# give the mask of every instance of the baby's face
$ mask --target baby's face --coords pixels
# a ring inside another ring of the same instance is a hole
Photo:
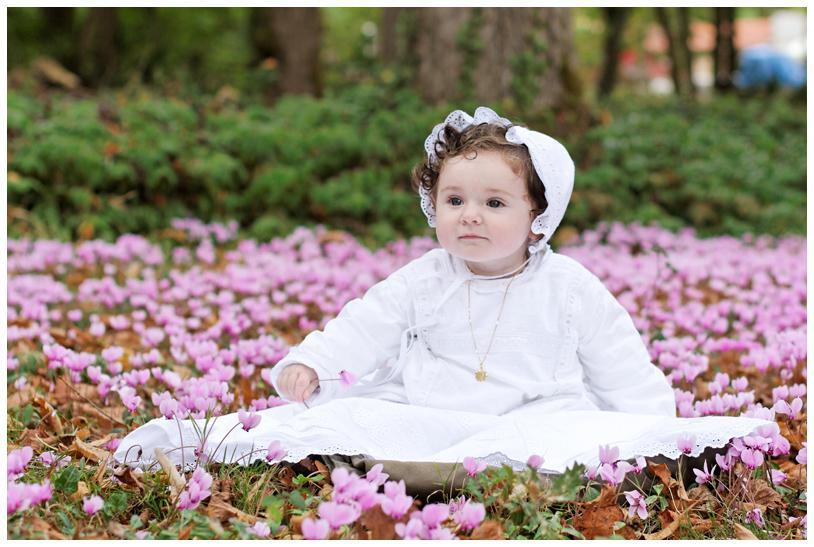
[[[524,179],[513,170],[497,151],[479,151],[474,159],[458,156],[445,160],[438,179],[435,204],[436,214],[436,234],[441,246],[449,252],[465,261],[472,272],[481,275],[496,275],[509,272],[523,263],[531,231],[532,207]]]

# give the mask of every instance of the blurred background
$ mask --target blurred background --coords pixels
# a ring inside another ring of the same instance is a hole
[[[567,146],[577,165],[575,191],[555,245],[602,221],[656,223],[670,229],[693,225],[701,235],[757,233],[805,233],[806,189],[806,8],[341,8],[91,8],[8,8],[8,224],[9,238],[112,239],[123,233],[162,234],[172,218],[192,216],[208,221],[238,220],[244,236],[263,240],[317,223],[349,231],[370,245],[430,232],[409,184],[410,168],[423,158],[423,142],[430,129],[452,110],[487,105],[514,121],[552,135]]]

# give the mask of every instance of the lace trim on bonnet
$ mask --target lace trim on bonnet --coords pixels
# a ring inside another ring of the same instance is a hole
[[[508,119],[499,116],[492,110],[486,107],[477,107],[473,117],[461,110],[452,111],[443,122],[435,126],[425,141],[425,148],[429,163],[438,162],[434,147],[438,141],[444,142],[443,130],[446,125],[450,125],[458,131],[462,131],[470,126],[485,123],[494,124],[509,128],[505,138],[510,142],[523,145],[528,149],[534,167],[545,188],[545,195],[548,205],[545,211],[534,219],[531,226],[532,233],[544,235],[540,240],[529,245],[529,253],[535,253],[543,249],[562,220],[572,193],[575,169],[573,161],[567,151],[561,143],[545,134],[512,124]],[[429,191],[419,184],[421,208],[427,218],[430,227],[436,227],[435,209],[431,200]]]

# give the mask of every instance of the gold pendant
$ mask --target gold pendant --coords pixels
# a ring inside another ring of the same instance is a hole
[[[482,382],[486,380],[487,376],[487,375],[486,371],[481,369],[482,370],[478,370],[475,374],[476,379],[478,382]]]

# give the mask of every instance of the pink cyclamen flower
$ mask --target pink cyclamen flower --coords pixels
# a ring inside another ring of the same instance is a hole
[[[326,520],[332,530],[338,529],[342,526],[354,522],[360,515],[359,510],[355,507],[335,502],[322,502],[318,507],[318,513],[321,518]]]
[[[593,466],[587,466],[584,474],[586,478],[590,480],[594,480],[597,478],[599,469],[599,465],[595,465]]]
[[[479,461],[472,457],[465,457],[463,461],[463,466],[469,476],[473,477],[477,474],[482,472],[486,469],[487,465],[485,462]]]
[[[634,513],[637,514],[639,518],[643,520],[647,518],[648,513],[644,496],[637,490],[632,490],[624,493],[626,499],[629,505],[628,516],[632,517]]]
[[[35,505],[48,500],[52,498],[52,489],[49,480],[46,479],[42,484],[29,484],[14,482],[8,482],[7,495],[7,514],[11,514],[18,511],[23,511]]]
[[[776,469],[770,469],[770,476],[771,480],[774,485],[779,485],[783,483],[787,478],[787,474],[780,470]]]
[[[753,470],[762,465],[764,461],[764,455],[760,450],[745,448],[740,452],[740,459],[749,469]]]
[[[410,540],[425,539],[428,534],[426,527],[423,523],[420,518],[411,518],[406,524],[401,522],[395,524],[395,531],[398,536],[405,540]]]
[[[704,461],[703,469],[694,468],[693,471],[696,476],[696,482],[698,485],[702,485],[712,480],[714,472],[716,468],[714,465],[712,471],[708,470],[708,465],[706,461]]]
[[[449,509],[448,505],[441,503],[437,503],[433,504],[429,504],[424,507],[421,512],[421,521],[430,529],[438,527],[439,525],[449,517]]]
[[[266,460],[270,462],[280,461],[286,455],[286,451],[283,449],[281,444],[279,440],[273,440],[269,445],[267,449]]]
[[[748,523],[753,523],[760,527],[764,527],[765,525],[761,510],[758,508],[754,508],[747,512],[745,521]]]
[[[693,435],[681,435],[676,440],[676,444],[678,448],[682,453],[686,455],[690,454],[695,446],[696,441],[696,437]]]
[[[15,476],[24,472],[33,455],[33,448],[29,446],[26,446],[8,453],[7,460],[7,474],[10,476]]]
[[[463,531],[474,529],[482,522],[486,514],[484,504],[472,502],[467,500],[453,515],[453,520],[458,523]]]
[[[253,411],[248,412],[248,413],[241,409],[238,413],[238,420],[242,425],[243,430],[247,432],[255,427],[260,423],[261,419],[260,415]]]
[[[536,454],[532,454],[527,461],[527,465],[533,469],[537,469],[543,465],[545,459],[541,456]]]
[[[642,456],[638,456],[635,460],[635,465],[633,465],[632,470],[634,473],[639,474],[647,467],[646,459]]]
[[[807,442],[803,442],[802,447],[799,451],[795,459],[799,464],[803,465],[807,465]]]
[[[716,454],[715,457],[716,462],[721,469],[721,470],[726,471],[730,470],[731,467],[734,462],[734,456],[728,452],[726,455]]]
[[[358,380],[357,376],[350,372],[345,370],[341,370],[339,374],[340,381],[340,385],[345,387],[349,387],[355,384]]]
[[[83,511],[87,514],[92,516],[96,513],[101,510],[104,505],[104,501],[101,497],[97,495],[92,496],[83,498]]]
[[[792,420],[796,419],[802,409],[803,403],[801,399],[797,396],[790,404],[783,400],[778,400],[773,407],[776,413],[787,415]]]
[[[622,466],[616,466],[606,463],[599,466],[599,475],[602,479],[615,486],[621,483],[624,479],[626,472],[626,468]]]
[[[307,540],[322,540],[328,537],[330,527],[328,521],[323,519],[317,519],[315,520],[307,517],[302,520],[301,526],[303,537]]]
[[[619,447],[612,447],[609,445],[601,446],[600,444],[599,449],[599,455],[600,463],[605,464],[612,464],[616,462],[619,458]]]
[[[366,473],[365,477],[367,481],[377,486],[381,486],[386,482],[389,477],[389,474],[382,472],[383,468],[383,464],[380,463],[375,465]]]
[[[120,396],[123,405],[131,412],[135,412],[135,411],[141,403],[142,400],[140,396],[137,396],[135,390],[131,387],[125,386],[120,388],[118,392]]]
[[[261,538],[265,538],[269,536],[271,532],[269,525],[265,521],[259,520],[248,530],[253,534]]]

